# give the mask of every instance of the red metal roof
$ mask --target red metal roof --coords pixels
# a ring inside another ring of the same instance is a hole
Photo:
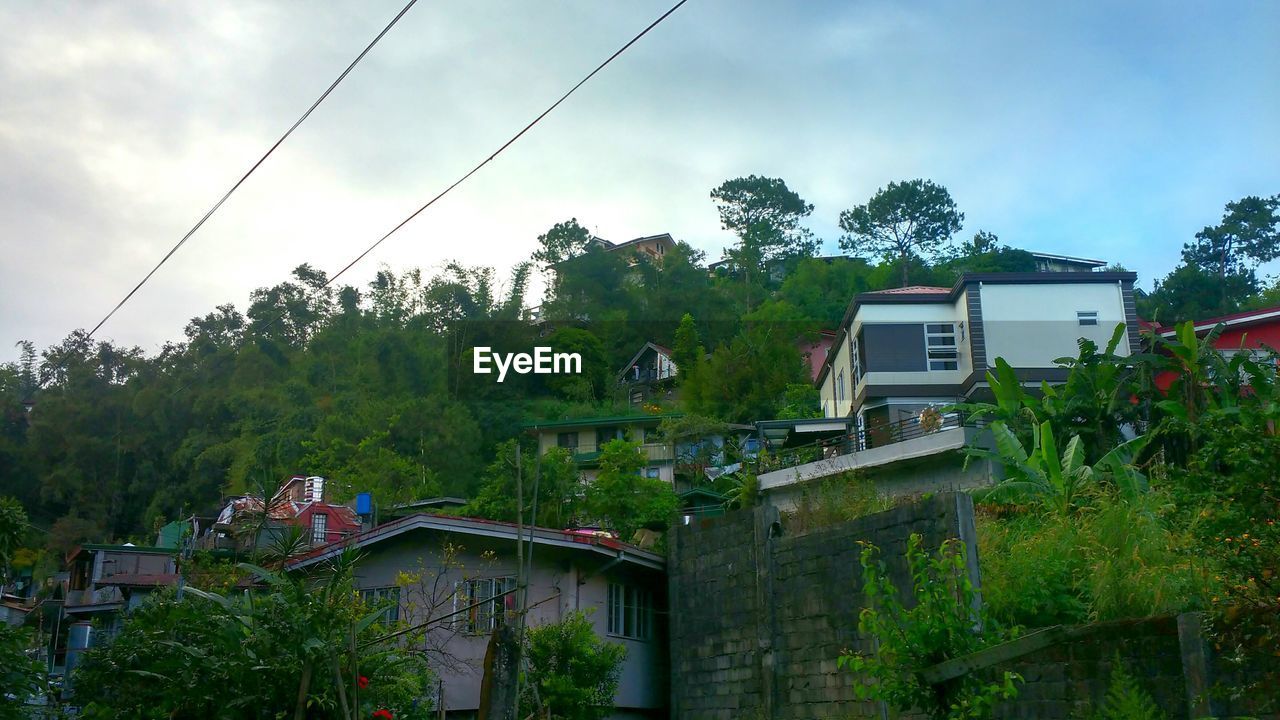
[[[1273,320],[1280,321],[1280,305],[1226,315],[1194,320],[1194,327],[1197,332],[1210,329],[1218,324],[1239,325]],[[1162,334],[1171,334],[1175,329],[1174,325],[1160,325],[1155,330]]]

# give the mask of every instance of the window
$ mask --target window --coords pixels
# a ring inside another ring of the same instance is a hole
[[[655,466],[645,467],[643,473],[644,477],[654,479],[660,478],[660,468]]]
[[[362,602],[370,609],[384,607],[384,613],[378,621],[388,625],[399,621],[399,609],[400,587],[388,587],[364,589],[359,590]]]
[[[1077,311],[1078,324],[1081,326],[1098,326],[1098,311]]]
[[[860,381],[863,375],[861,350],[858,336],[853,336],[850,341],[850,355],[852,371],[852,382],[855,388]]]
[[[327,514],[321,513],[312,514],[311,523],[311,538],[312,544],[323,544],[327,542]]]
[[[610,635],[639,640],[647,640],[651,637],[652,625],[652,595],[648,590],[618,583],[609,583],[607,600],[608,620],[607,631]]]
[[[455,582],[454,602],[455,622],[461,631],[474,634],[485,634],[491,632],[504,621],[506,613],[515,609],[515,595],[516,581],[514,577],[499,577]]]
[[[843,401],[845,398],[845,382],[843,370],[842,369],[837,373],[836,388],[836,397],[837,401]]]
[[[616,439],[623,439],[624,434],[621,428],[615,427],[603,427],[596,430],[596,446],[598,450],[605,444]]]
[[[578,432],[567,432],[557,434],[557,443],[558,447],[564,448],[572,450],[576,450],[578,446]]]
[[[943,324],[925,324],[926,349],[929,370],[934,371],[958,370],[958,350],[956,342],[955,326],[951,323]]]

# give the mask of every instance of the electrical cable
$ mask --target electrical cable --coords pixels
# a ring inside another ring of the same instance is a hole
[[[85,339],[91,339],[97,331],[139,291],[155,274],[205,223],[267,159],[312,113],[413,6],[419,0],[410,0],[381,31],[293,124],[187,232],[133,288],[90,330]]]

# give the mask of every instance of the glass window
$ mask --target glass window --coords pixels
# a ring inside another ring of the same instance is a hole
[[[399,609],[400,587],[383,587],[381,588],[360,589],[360,596],[363,603],[370,609],[381,607],[385,608],[380,622],[388,625],[397,622],[400,617]]]
[[[925,330],[926,348],[928,360],[928,370],[935,371],[958,370],[958,349],[956,341],[955,325],[951,323],[944,324],[925,324]]]
[[[1081,326],[1094,326],[1098,325],[1098,315],[1097,311],[1077,311],[1078,324]]]
[[[504,621],[507,614],[515,610],[515,594],[516,582],[514,577],[501,577],[460,581],[455,583],[454,604],[455,622],[462,631],[474,634],[485,634],[491,632]]]
[[[557,437],[557,443],[558,447],[574,450],[578,447],[578,432],[567,432],[565,433],[559,433]]]
[[[619,583],[609,583],[607,601],[608,621],[607,634],[638,640],[647,640],[651,637],[652,627],[652,596],[649,590]]]
[[[312,538],[312,544],[323,544],[327,542],[327,514],[321,513],[312,514],[311,522]]]
[[[859,338],[856,336],[851,339],[850,348],[850,355],[852,371],[852,382],[855,388],[860,381],[863,375]]]
[[[836,399],[842,402],[845,398],[845,382],[843,370],[839,370],[837,375],[836,386]]]

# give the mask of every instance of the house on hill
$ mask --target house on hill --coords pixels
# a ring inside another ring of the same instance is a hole
[[[657,395],[669,400],[674,397],[678,367],[673,358],[672,350],[652,342],[646,342],[616,376],[617,383],[627,389],[628,400],[631,405],[637,406],[649,401]]]
[[[366,599],[387,604],[387,619],[418,624],[437,619],[419,646],[439,676],[439,700],[448,718],[474,718],[479,707],[483,662],[489,635],[500,625],[513,621],[517,607],[517,541],[527,542],[527,621],[530,626],[557,622],[573,611],[585,611],[599,638],[627,648],[611,719],[666,718],[666,586],[664,557],[604,535],[526,526],[520,536],[514,524],[469,518],[416,514],[390,522],[295,559],[287,568],[292,571],[310,571],[349,548],[360,550],[362,557],[355,570],[355,586]]]
[[[639,443],[647,463],[643,471],[646,476],[674,482],[675,451],[671,444],[663,442],[658,433],[658,428],[663,419],[682,417],[679,413],[588,417],[549,421],[535,421],[524,424],[525,429],[537,438],[539,455],[554,447],[566,448],[572,453],[581,470],[584,482],[593,482],[598,472],[598,464],[601,446],[612,440],[620,439]]]
[[[589,244],[611,253],[617,253],[626,257],[629,264],[634,265],[638,258],[644,257],[654,262],[660,263],[667,252],[675,246],[676,242],[669,233],[661,233],[656,235],[644,236],[619,243],[614,243],[596,236],[590,237]]]
[[[335,542],[360,531],[362,523],[353,508],[325,501],[325,477],[295,475],[288,479],[267,503],[260,496],[246,495],[230,498],[206,533],[199,538],[198,545],[206,549],[246,550],[267,547],[283,534],[285,527],[298,527],[304,529],[309,545],[318,546]]]
[[[1007,361],[1028,388],[1066,380],[1067,370],[1056,365],[1057,358],[1076,356],[1081,338],[1105,347],[1118,325],[1126,328],[1116,353],[1126,355],[1139,350],[1138,324],[1133,297],[1134,273],[1124,272],[965,273],[951,288],[917,286],[857,294],[850,304],[817,380],[824,418],[770,428],[782,467],[760,474],[761,489],[782,507],[793,503],[806,482],[858,468],[873,477],[882,474],[887,492],[917,492],[966,487],[991,481],[990,470],[977,463],[965,468],[957,450],[973,442],[979,433],[959,413],[944,411],[951,404],[990,397],[986,374],[999,357]],[[805,435],[822,438],[798,451]],[[847,431],[834,430],[833,423],[845,423]]]

